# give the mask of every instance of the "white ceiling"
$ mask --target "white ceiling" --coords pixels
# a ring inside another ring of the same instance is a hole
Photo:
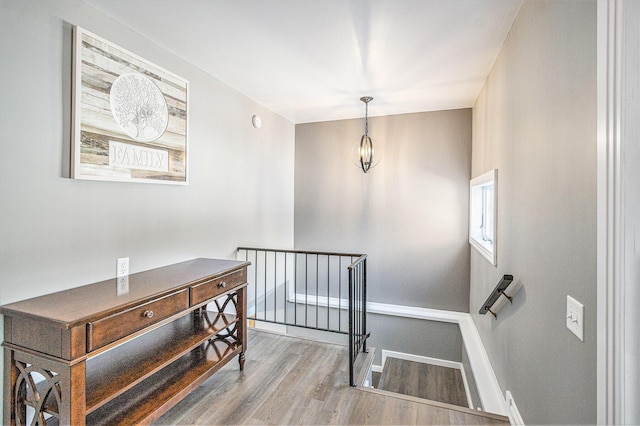
[[[364,115],[364,105],[358,98],[367,95],[375,97],[368,107],[371,116],[461,108],[472,106],[513,22],[523,0],[82,0],[198,67],[246,96],[295,123],[323,121],[360,117]]]

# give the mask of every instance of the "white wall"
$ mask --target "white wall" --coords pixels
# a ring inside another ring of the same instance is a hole
[[[472,175],[476,176],[494,168],[498,168],[498,266],[494,267],[472,249],[471,257],[471,311],[502,389],[511,391],[526,424],[591,424],[596,422],[596,58],[596,1],[535,0],[524,3],[473,109],[473,136]],[[490,315],[480,316],[477,312],[503,274],[513,274],[516,282],[523,286],[511,305],[504,306],[495,321]],[[566,299],[569,294],[585,306],[585,337],[583,343],[565,328]]]
[[[242,245],[272,246],[290,248],[293,244],[293,203],[294,125],[227,87],[210,76],[79,1],[2,0],[0,4],[0,128],[2,132],[0,165],[0,304],[6,303],[114,277],[116,257],[129,256],[131,273],[196,257],[235,258],[235,247]],[[71,27],[77,24],[189,80],[190,85],[189,186],[81,181],[68,179],[71,97]],[[262,115],[263,126],[259,130],[251,127],[251,115]]]

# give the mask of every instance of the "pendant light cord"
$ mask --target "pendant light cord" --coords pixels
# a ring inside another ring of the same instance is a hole
[[[368,102],[366,102],[365,105],[365,135],[368,136]]]

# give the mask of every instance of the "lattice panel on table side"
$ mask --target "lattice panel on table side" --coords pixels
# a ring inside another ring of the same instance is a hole
[[[48,419],[52,417],[59,418],[59,408],[62,401],[60,383],[60,376],[55,372],[42,368],[38,368],[29,363],[16,360],[14,364],[18,371],[15,389],[15,417],[17,425],[45,425]]]
[[[211,322],[209,317],[205,318],[208,326],[221,328],[216,334],[220,337],[233,337],[237,341],[237,314],[238,292],[229,294],[222,303],[220,299],[216,299],[213,303],[216,307],[218,314],[215,319]],[[220,327],[222,323],[224,326]]]

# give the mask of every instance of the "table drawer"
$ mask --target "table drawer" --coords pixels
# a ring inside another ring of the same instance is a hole
[[[87,333],[87,353],[153,324],[158,322],[179,312],[189,308],[189,299],[188,288],[145,304],[140,305],[125,311],[117,313],[105,318],[89,323]]]
[[[233,288],[246,282],[246,269],[229,274],[195,285],[191,287],[191,306],[211,299]]]

